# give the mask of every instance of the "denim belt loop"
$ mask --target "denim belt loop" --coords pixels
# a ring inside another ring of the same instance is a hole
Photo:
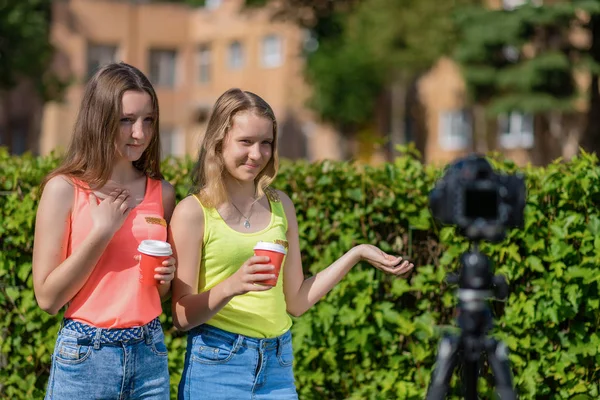
[[[101,345],[101,338],[103,329],[101,328],[97,328],[94,336],[93,343],[93,347],[95,350],[99,350]]]
[[[232,352],[236,353],[242,345],[245,338],[245,336],[241,335],[237,335],[237,337],[234,343],[233,347]]]
[[[152,344],[153,340],[152,334],[149,329],[149,325],[151,324],[145,324],[147,325],[143,325],[142,328],[144,335],[145,339],[145,343],[148,345]]]

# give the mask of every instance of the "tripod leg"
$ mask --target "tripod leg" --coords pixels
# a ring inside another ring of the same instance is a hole
[[[463,389],[464,395],[466,400],[477,400],[478,398],[477,387],[479,371],[479,363],[474,361],[463,361],[462,381],[464,386]]]
[[[463,355],[462,364],[463,366],[462,375],[464,398],[467,400],[475,400],[479,399],[477,391],[478,378],[480,369],[481,355],[484,345],[483,341],[479,337],[466,335],[462,337],[463,342]]]
[[[431,380],[426,399],[429,400],[442,400],[445,398],[453,371],[458,361],[457,355],[459,344],[459,339],[453,336],[444,336],[441,341],[438,348],[438,353],[436,361],[436,366],[432,374]]]
[[[504,343],[503,343],[491,338],[486,340],[486,350],[489,362],[491,366],[494,375],[497,393],[501,400],[516,400],[516,394],[512,385],[512,375],[509,364],[508,355],[508,350]]]

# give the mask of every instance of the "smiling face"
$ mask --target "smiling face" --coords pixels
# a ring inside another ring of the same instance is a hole
[[[119,131],[116,140],[117,156],[132,162],[138,160],[148,147],[152,138],[154,130],[154,113],[151,96],[147,93],[143,91],[138,91],[130,90],[123,93],[122,100],[122,109],[119,121]]]
[[[243,112],[233,117],[233,124],[223,144],[222,156],[226,170],[230,177],[242,182],[253,182],[259,174],[265,167],[271,159],[273,154],[273,125],[272,121],[265,117],[259,116],[250,112]]]

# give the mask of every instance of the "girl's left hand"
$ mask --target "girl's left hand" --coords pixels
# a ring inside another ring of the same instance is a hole
[[[176,269],[175,264],[176,266],[176,259],[173,257],[169,257],[167,260],[163,261],[162,266],[155,268],[155,273],[154,278],[159,281],[160,284],[164,284],[169,283],[174,279],[174,274]],[[142,256],[138,254],[133,257],[138,262],[140,262]]]
[[[411,262],[400,257],[387,254],[375,246],[364,244],[358,246],[358,248],[361,259],[368,262],[375,267],[385,272],[393,274],[398,276],[407,274],[415,266]]]
[[[160,284],[166,284],[171,282],[174,278],[176,261],[174,257],[168,257],[170,258],[162,262],[162,266],[155,268],[155,273],[154,278],[159,281]]]

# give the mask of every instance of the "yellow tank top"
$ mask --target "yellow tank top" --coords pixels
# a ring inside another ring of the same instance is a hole
[[[243,263],[254,254],[252,249],[258,241],[284,244],[287,249],[287,221],[282,203],[274,190],[267,190],[267,196],[271,210],[271,221],[265,229],[254,233],[241,233],[229,227],[222,218],[215,208],[205,208],[196,196],[204,212],[205,223],[198,292],[207,291],[236,272]],[[258,292],[252,292],[236,296],[227,303],[207,324],[234,333],[257,338],[272,338],[282,335],[290,329],[292,321],[286,310],[286,305],[283,289],[284,269],[282,265],[277,285],[270,290]]]

